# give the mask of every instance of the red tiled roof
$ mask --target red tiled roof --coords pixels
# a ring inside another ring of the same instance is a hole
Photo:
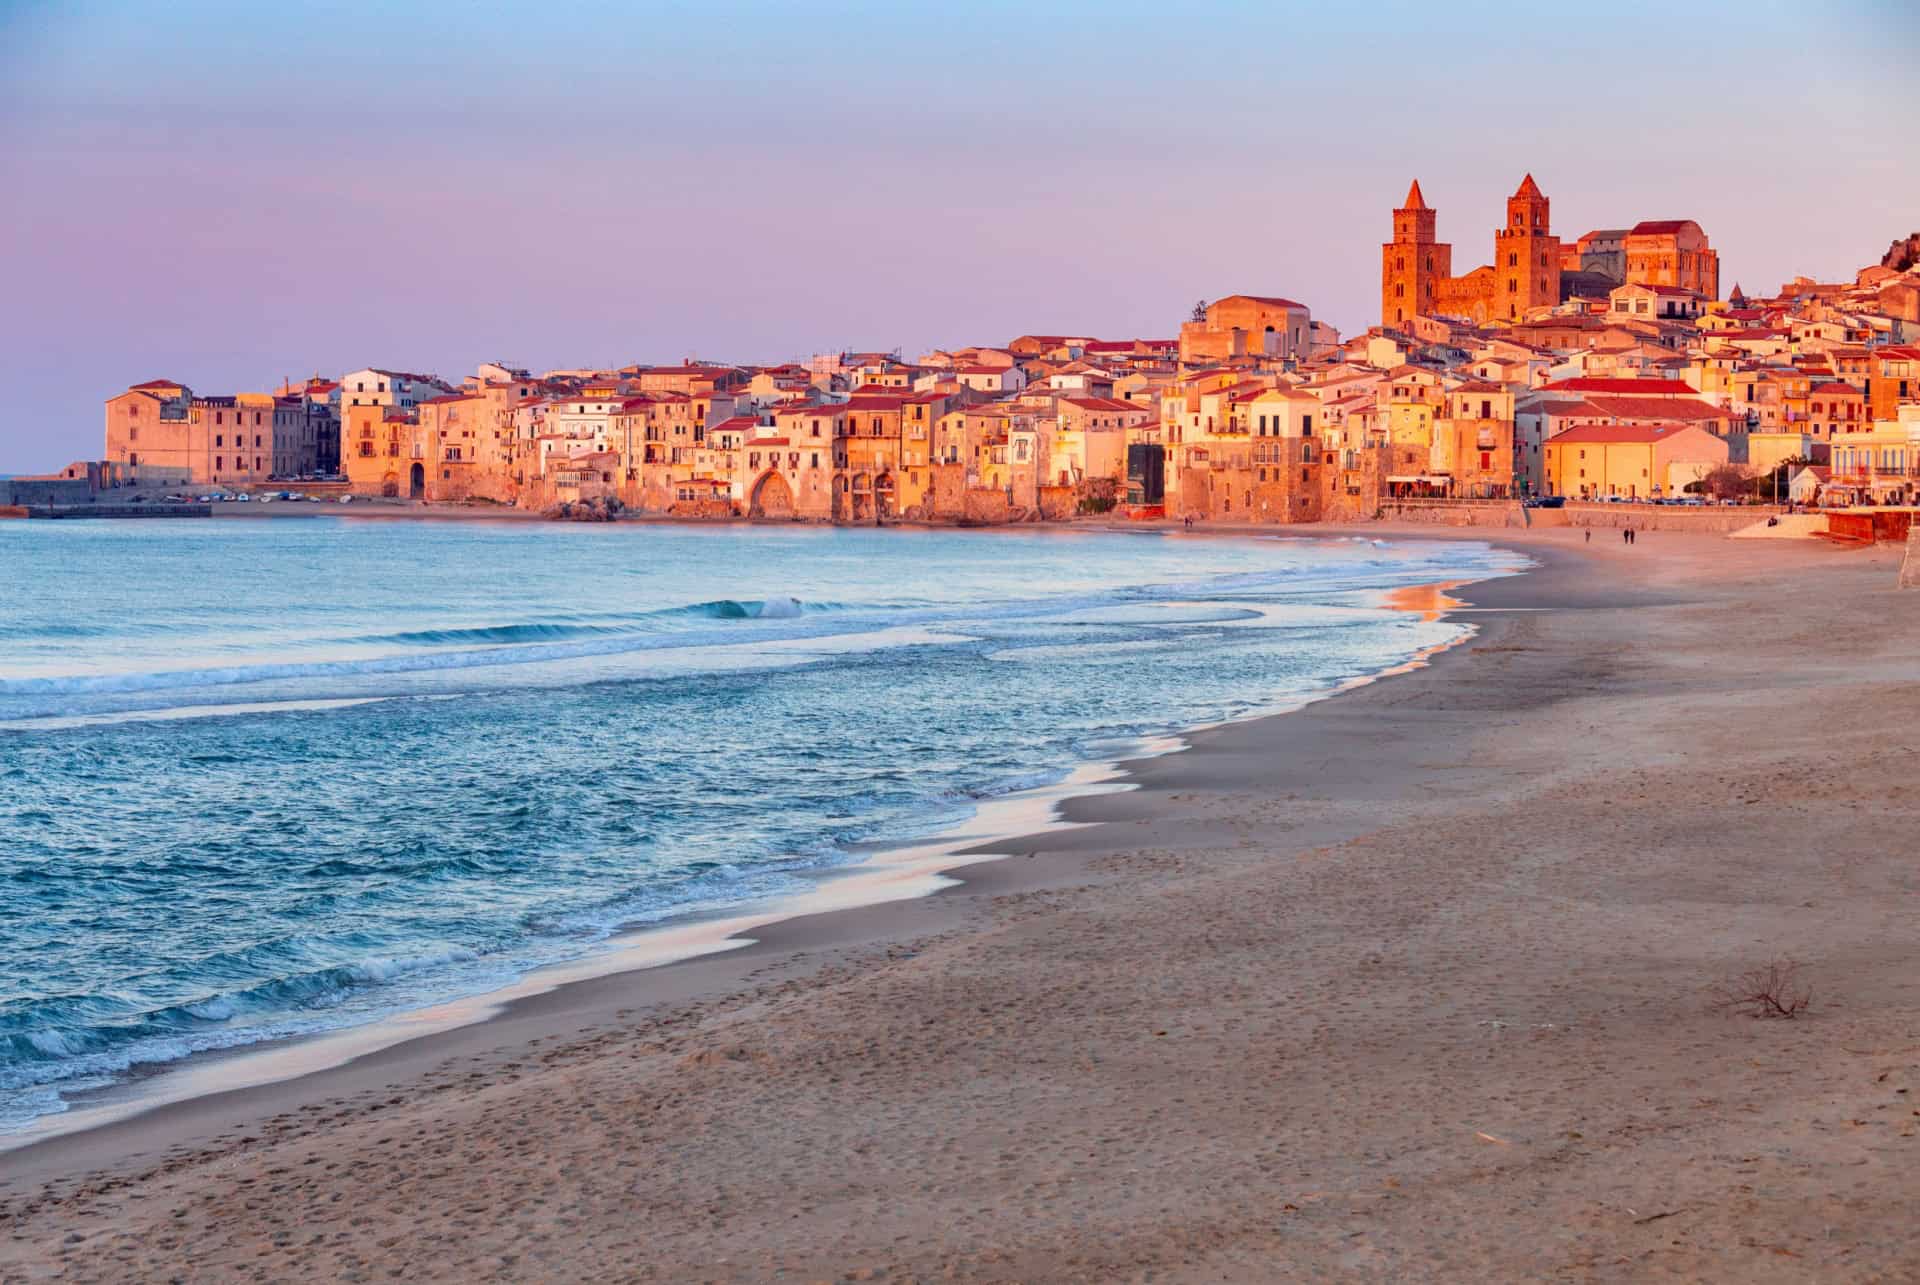
[[[1271,306],[1288,308],[1305,309],[1306,305],[1289,299],[1278,297],[1257,296],[1246,294],[1236,294],[1224,297],[1228,299],[1243,299]]]
[[[1544,386],[1545,391],[1554,391],[1632,396],[1659,395],[1695,397],[1698,391],[1680,380],[1589,377],[1578,377],[1552,382]]]
[[[1709,420],[1727,418],[1729,411],[1700,400],[1679,398],[1669,400],[1661,398],[1591,395],[1587,403],[1607,415],[1631,420],[1648,421],[1673,420]]]
[[[130,386],[130,391],[160,388],[181,387],[186,387],[178,381],[158,379],[148,381]]]
[[[1577,426],[1562,431],[1549,439],[1549,443],[1647,443],[1660,441],[1690,429],[1692,425],[1628,423],[1622,424]]]
[[[1644,221],[1637,224],[1629,231],[1628,235],[1668,235],[1677,233],[1693,220],[1659,220],[1657,221]]]

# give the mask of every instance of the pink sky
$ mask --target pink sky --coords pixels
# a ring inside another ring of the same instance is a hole
[[[1862,0],[1833,6],[1616,4],[1584,13],[1559,33],[1541,5],[1481,5],[1476,25],[1433,6],[1287,7],[984,4],[959,13],[870,5],[588,5],[520,10],[348,3],[298,14],[236,4],[128,5],[0,5],[0,267],[10,403],[0,426],[0,472],[41,470],[100,452],[101,400],[139,379],[175,377],[206,393],[268,389],[285,376],[374,364],[459,375],[494,357],[538,368],[701,357],[766,362],[839,346],[921,349],[1043,331],[1170,336],[1195,300],[1237,291],[1289,295],[1348,332],[1375,322],[1379,245],[1411,177],[1419,177],[1461,271],[1485,260],[1503,199],[1529,169],[1552,199],[1557,233],[1683,216],[1702,222],[1722,256],[1724,284],[1770,291],[1791,275],[1845,276],[1920,225],[1920,83],[1910,11]]]

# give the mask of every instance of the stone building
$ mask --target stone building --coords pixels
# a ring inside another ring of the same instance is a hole
[[[1313,326],[1308,306],[1283,298],[1233,294],[1207,305],[1203,316],[1182,325],[1179,340],[1179,360],[1184,367],[1244,357],[1263,357],[1284,361],[1304,359],[1310,355],[1314,341]]]
[[[1437,241],[1437,212],[1426,204],[1417,179],[1410,188],[1405,204],[1393,213],[1393,239],[1382,247],[1382,325],[1403,326],[1415,317],[1443,315],[1480,323],[1495,319],[1518,320],[1531,309],[1559,304],[1562,248],[1550,229],[1550,204],[1529,173],[1508,201],[1506,219],[1494,236],[1494,261],[1460,277],[1452,275],[1452,245]]]

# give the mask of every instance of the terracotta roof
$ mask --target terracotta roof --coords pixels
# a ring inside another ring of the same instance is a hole
[[[1555,391],[1624,396],[1667,395],[1689,397],[1696,397],[1698,391],[1682,381],[1657,379],[1578,377],[1551,382],[1544,386],[1544,391]]]
[[[1704,401],[1680,398],[1670,400],[1646,397],[1593,395],[1587,401],[1602,413],[1619,418],[1644,421],[1677,420],[1707,420],[1728,418],[1729,412]]]
[[[1235,294],[1223,297],[1226,299],[1244,299],[1254,302],[1277,307],[1305,309],[1307,305],[1288,299],[1279,297],[1257,296],[1246,294]]]
[[[1692,425],[1628,423],[1624,424],[1577,426],[1562,431],[1549,439],[1549,443],[1646,443],[1657,442],[1689,430]]]
[[[186,387],[178,381],[164,380],[151,380],[139,384],[131,385],[129,390],[133,391],[159,388]]]
[[[1643,221],[1636,224],[1627,235],[1670,235],[1678,232],[1689,224],[1697,225],[1691,220],[1661,220],[1657,221]]]

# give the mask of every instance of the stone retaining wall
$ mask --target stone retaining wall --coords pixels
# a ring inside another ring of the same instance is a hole
[[[1636,504],[1571,503],[1559,508],[1524,508],[1516,501],[1403,500],[1383,502],[1379,515],[1386,520],[1460,527],[1552,527],[1563,526],[1617,529],[1628,526],[1643,530],[1726,534],[1786,511],[1780,506],[1683,507]]]

